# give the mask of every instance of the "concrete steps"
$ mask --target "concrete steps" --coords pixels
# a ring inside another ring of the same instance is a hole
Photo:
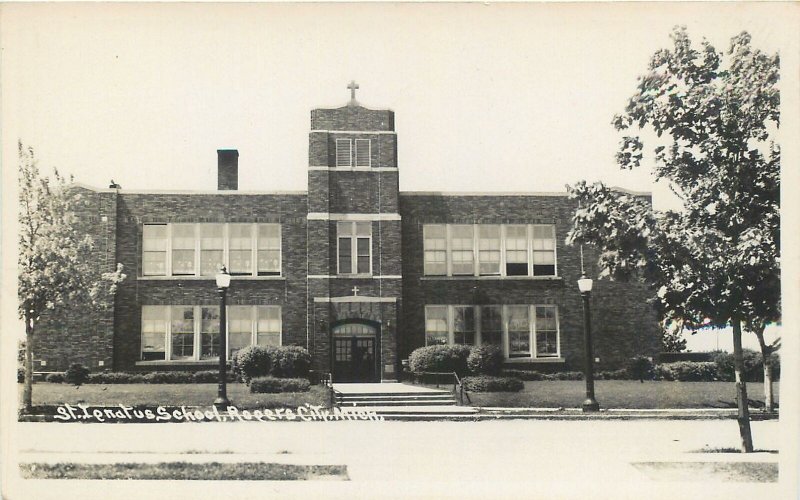
[[[367,408],[385,418],[393,419],[456,418],[469,416],[477,413],[477,409],[470,407],[459,406],[453,393],[449,391],[395,383],[389,384],[334,384],[335,405],[345,411],[352,409]]]

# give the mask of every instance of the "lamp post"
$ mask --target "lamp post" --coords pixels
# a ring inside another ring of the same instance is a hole
[[[219,361],[218,395],[214,402],[214,406],[220,411],[226,410],[230,403],[227,397],[226,388],[226,379],[227,365],[226,361],[227,355],[227,345],[226,338],[227,334],[226,319],[226,296],[230,283],[231,277],[224,265],[221,265],[216,277],[217,290],[220,298]]]
[[[595,398],[594,389],[593,362],[594,361],[593,354],[591,334],[590,305],[590,298],[593,281],[584,274],[578,281],[578,287],[583,300],[584,322],[584,336],[585,358],[584,376],[586,387],[586,398],[582,405],[583,412],[592,412],[599,411],[599,404]]]

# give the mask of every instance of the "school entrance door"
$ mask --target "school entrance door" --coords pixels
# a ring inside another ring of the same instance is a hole
[[[378,357],[377,341],[378,327],[364,322],[349,322],[334,326],[332,331],[333,339],[333,378],[334,382],[379,382],[377,369]]]

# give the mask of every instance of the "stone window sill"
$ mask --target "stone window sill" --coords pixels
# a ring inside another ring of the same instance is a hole
[[[136,279],[143,281],[215,281],[215,276],[140,276]],[[264,281],[273,280],[285,280],[286,276],[231,276],[231,281],[246,281],[251,280],[255,281],[266,280]]]
[[[219,366],[218,360],[212,360],[160,360],[138,361],[134,364],[137,366]],[[229,360],[226,364],[230,364]]]
[[[475,280],[498,281],[520,280],[543,281],[563,281],[563,278],[559,276],[423,276],[419,279],[424,281],[431,280],[431,281],[438,280],[450,281]]]
[[[541,363],[545,364],[550,363],[564,363],[565,359],[562,357],[553,357],[549,358],[509,358],[505,360],[505,363],[520,364],[536,364]]]

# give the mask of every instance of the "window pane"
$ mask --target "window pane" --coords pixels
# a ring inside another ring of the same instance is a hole
[[[512,357],[529,357],[531,353],[530,348],[530,325],[528,315],[528,306],[508,306],[507,310],[508,314],[509,355]]]
[[[272,306],[258,306],[257,339],[257,344],[265,346],[281,346],[281,328],[280,307]]]
[[[473,246],[474,242],[473,237],[473,226],[469,225],[453,225],[450,230],[451,240],[452,273],[455,275],[470,275],[474,274],[473,253]]]
[[[248,224],[231,224],[229,227],[229,258],[230,264],[229,273],[235,275],[247,275],[252,274],[252,225]]]
[[[201,275],[208,276],[212,276],[216,274],[223,263],[223,224],[201,224],[200,227],[200,267]]]
[[[475,325],[474,308],[471,306],[454,306],[454,343],[458,344],[471,345],[475,345]]]
[[[356,139],[356,167],[367,167],[371,166],[370,149],[370,139]]]
[[[358,222],[354,225],[356,226],[356,236],[371,236],[372,232],[372,222]]]
[[[351,141],[348,139],[336,139],[336,166],[340,166],[351,167]]]
[[[219,307],[209,306],[205,306],[201,308],[202,317],[201,322],[201,359],[218,358],[219,354],[219,340],[220,324]]]
[[[481,345],[495,345],[500,346],[502,337],[502,329],[501,306],[481,306]]]
[[[195,228],[194,224],[173,224],[171,229],[172,231],[172,275],[194,275],[195,255]]]
[[[357,238],[357,273],[370,273],[370,242],[369,238]]]
[[[166,231],[166,225],[143,225],[143,240],[142,244],[143,250],[142,269],[143,275],[166,275],[166,250],[167,246]]]
[[[534,275],[555,275],[555,249],[554,226],[550,225],[540,225],[534,226],[533,253],[533,267]]]
[[[252,337],[252,318],[251,316],[252,306],[231,306],[228,310],[228,359],[231,359],[234,354],[240,349],[251,345]]]
[[[556,306],[536,306],[536,339],[537,357],[554,357],[558,356],[558,337],[556,315]]]
[[[481,275],[500,275],[500,253],[501,249],[500,234],[500,225],[479,225],[479,255],[480,267],[479,271]]]
[[[528,275],[527,226],[515,226],[511,225],[506,227],[506,275],[511,276]]]
[[[425,225],[423,228],[424,252],[424,273],[427,275],[445,275],[447,272],[446,257],[446,231],[444,225]]]
[[[448,344],[447,306],[425,306],[426,326],[426,345]]]
[[[193,357],[194,353],[194,308],[190,306],[172,306],[171,323],[171,338],[172,354],[171,359],[189,359]]]
[[[342,236],[350,236],[354,235],[354,226],[353,222],[337,222],[337,235]]]
[[[142,354],[141,359],[146,361],[153,360],[165,360],[165,352],[167,325],[167,306],[142,306]]]
[[[280,275],[280,250],[281,246],[280,229],[280,224],[260,224],[258,227],[258,275]]]
[[[346,238],[339,238],[339,243],[338,247],[339,253],[339,274],[352,274],[352,253],[351,246],[352,240],[348,237]]]

